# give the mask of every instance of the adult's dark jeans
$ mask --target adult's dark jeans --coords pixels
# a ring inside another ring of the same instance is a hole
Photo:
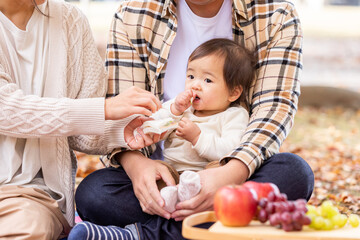
[[[134,193],[131,181],[123,168],[106,168],[94,172],[85,178],[80,184],[77,189],[75,197],[76,204],[79,215],[82,219],[91,222],[102,225],[114,225],[122,227],[129,224],[136,223],[141,239],[155,240],[162,239],[166,240],[175,239],[183,239],[181,236],[181,230],[182,222],[177,222],[173,220],[168,220],[161,217],[144,213],[141,208],[139,202]],[[279,153],[266,160],[262,166],[253,174],[249,180],[260,182],[271,182],[277,185],[282,193],[286,193],[290,200],[301,198],[309,199],[312,193],[314,185],[314,176],[312,171],[308,164],[301,158],[295,154],[287,153]]]

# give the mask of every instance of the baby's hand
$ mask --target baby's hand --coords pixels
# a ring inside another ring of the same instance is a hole
[[[174,103],[171,106],[171,110],[173,114],[178,116],[179,115],[183,114],[184,111],[191,106],[191,99],[194,95],[194,94],[191,89],[184,91],[177,96]]]
[[[182,118],[182,119],[179,123],[176,131],[176,135],[179,136],[192,143],[193,147],[196,144],[198,139],[201,132],[200,128],[194,123],[190,120],[186,118]]]

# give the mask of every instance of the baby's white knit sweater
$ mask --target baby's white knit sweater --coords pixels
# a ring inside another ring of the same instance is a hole
[[[94,42],[89,25],[84,15],[75,7],[68,3],[57,0],[49,0],[49,41],[50,61],[48,65],[48,73],[45,81],[44,98],[33,95],[25,95],[18,85],[13,73],[6,48],[0,48],[0,139],[21,138],[39,138],[41,165],[44,181],[51,190],[59,195],[58,203],[70,225],[74,225],[74,181],[76,170],[76,163],[75,154],[70,150],[76,150],[92,154],[109,154],[113,148],[127,146],[123,137],[123,128],[128,123],[128,119],[121,121],[104,121],[104,99],[107,83],[107,74]],[[10,158],[6,158],[6,151],[0,142],[0,156],[5,156],[0,158],[0,167],[9,166]],[[5,183],[0,182],[0,186]]]

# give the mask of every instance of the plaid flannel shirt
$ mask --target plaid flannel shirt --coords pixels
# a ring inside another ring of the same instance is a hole
[[[302,67],[302,33],[299,19],[293,4],[287,1],[271,0],[267,1],[257,0],[233,0],[232,9],[232,31],[234,41],[255,51],[258,59],[256,75],[249,93],[250,113],[250,120],[240,146],[221,159],[222,164],[233,158],[238,159],[245,163],[249,170],[249,177],[268,158],[277,152],[291,129],[296,111],[300,89],[299,78]],[[114,96],[134,85],[152,92],[161,99],[163,98],[163,83],[169,51],[176,34],[177,27],[176,4],[174,0],[126,0],[121,2],[119,8],[114,16],[110,32],[107,48],[106,64],[109,74],[109,83],[107,97]],[[108,157],[112,158],[120,149],[115,151]]]

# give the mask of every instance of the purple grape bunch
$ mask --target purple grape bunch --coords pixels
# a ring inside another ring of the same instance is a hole
[[[270,192],[267,198],[261,198],[258,203],[258,207],[257,218],[261,223],[265,223],[269,220],[270,225],[276,227],[281,228],[285,231],[301,231],[304,225],[308,225],[311,223],[311,219],[306,215],[307,209],[306,205],[307,203],[305,199],[300,199],[293,201],[288,200],[286,194],[280,193]]]

